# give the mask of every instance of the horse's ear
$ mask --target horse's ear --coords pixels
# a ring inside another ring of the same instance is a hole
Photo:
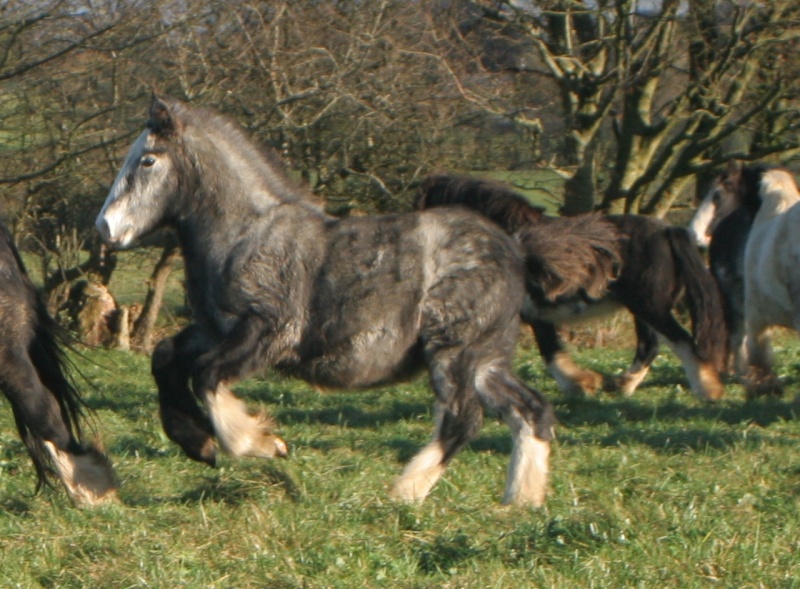
[[[152,96],[147,127],[157,134],[163,136],[168,136],[174,133],[177,128],[177,126],[172,107],[169,103],[161,98],[154,92]]]

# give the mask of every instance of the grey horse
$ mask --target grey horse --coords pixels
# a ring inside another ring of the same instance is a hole
[[[397,215],[338,218],[327,216],[311,198],[288,181],[276,162],[260,150],[232,121],[216,113],[172,99],[153,96],[146,128],[133,144],[98,217],[96,227],[109,245],[125,248],[156,228],[169,225],[177,231],[185,261],[186,283],[195,322],[176,335],[160,342],[152,355],[152,370],[158,387],[161,418],[166,434],[194,459],[215,465],[217,444],[231,456],[285,456],[287,448],[263,416],[252,415],[230,389],[233,383],[258,369],[272,368],[322,387],[358,389],[396,381],[426,367],[435,396],[435,433],[432,441],[411,460],[392,488],[392,496],[404,501],[423,501],[454,455],[479,431],[485,408],[499,413],[510,428],[513,442],[504,503],[539,505],[545,500],[553,419],[551,404],[514,374],[511,366],[525,294],[524,259],[516,243],[497,226],[467,210],[441,209]]]

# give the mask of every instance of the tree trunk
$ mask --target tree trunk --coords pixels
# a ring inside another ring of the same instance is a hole
[[[174,267],[174,262],[180,257],[180,250],[176,243],[172,242],[166,245],[158,262],[148,282],[148,292],[140,316],[136,319],[131,336],[131,348],[148,353],[153,350],[153,333],[162,304],[167,280]]]
[[[575,174],[566,181],[564,187],[564,205],[562,206],[561,213],[566,216],[572,216],[592,211],[595,205],[596,180],[595,173],[594,158],[592,153],[587,151],[583,160],[579,165]]]

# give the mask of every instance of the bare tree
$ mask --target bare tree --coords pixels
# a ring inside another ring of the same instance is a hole
[[[507,75],[531,78],[549,86],[557,97],[557,126],[541,117],[520,121],[544,132],[562,131],[560,141],[546,165],[558,171],[566,180],[564,209],[569,214],[594,207],[594,195],[600,194],[600,206],[608,210],[644,212],[663,215],[694,175],[733,155],[755,158],[793,152],[798,146],[797,80],[785,65],[795,56],[800,28],[796,1],[778,0],[769,3],[701,0],[686,3],[673,0],[643,3],[632,0],[543,0],[535,2],[478,1],[468,3],[480,16],[482,36],[465,30],[463,5],[454,3],[442,23],[459,52],[446,62],[471,102],[491,104],[491,113],[505,112],[510,120],[520,120],[519,96],[514,103],[480,85],[469,85],[464,64],[457,68],[456,60],[486,44],[486,29],[496,31],[494,37],[515,51],[514,63],[486,62],[485,53],[472,60],[473,68],[502,67]],[[744,129],[750,133],[746,148],[733,153],[722,148]],[[530,102],[529,110],[550,108],[552,114],[554,105]]]

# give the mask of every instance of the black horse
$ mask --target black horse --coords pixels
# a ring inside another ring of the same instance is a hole
[[[10,402],[19,434],[27,449],[37,473],[37,491],[49,482],[49,475],[54,472],[63,483],[71,499],[78,505],[92,505],[114,500],[117,486],[112,468],[107,458],[96,447],[81,442],[82,401],[70,377],[68,361],[63,350],[59,327],[49,314],[44,303],[32,283],[6,228],[0,223],[0,388]]]
[[[585,288],[553,298],[543,297],[541,292],[529,284],[529,303],[523,308],[523,320],[532,327],[543,359],[563,391],[593,394],[604,385],[604,378],[597,373],[577,367],[567,355],[557,332],[557,325],[591,315],[597,315],[624,305],[634,316],[637,345],[633,363],[616,382],[626,396],[632,394],[645,376],[658,352],[658,335],[662,336],[681,360],[693,392],[701,400],[718,400],[724,391],[718,372],[724,364],[726,338],[721,298],[716,284],[706,269],[686,230],[668,225],[656,219],[635,215],[613,215],[605,217],[608,241],[596,274],[584,273]],[[558,223],[564,232],[569,226],[586,222],[584,217],[555,219],[529,204],[525,198],[499,183],[467,177],[442,174],[430,176],[423,181],[416,207],[423,210],[435,207],[459,205],[482,213],[516,237],[528,254],[532,252],[525,242],[526,236]],[[681,297],[686,299],[692,319],[693,335],[688,334],[673,315],[673,309]],[[609,265],[617,265],[617,273],[605,285],[607,290],[599,292],[596,279],[609,277]],[[551,245],[561,249],[564,257],[573,259],[572,242],[568,241]],[[560,274],[564,279],[575,276],[573,267]],[[538,252],[534,252],[534,271]],[[532,268],[529,258],[528,271]]]
[[[700,248],[707,248],[710,271],[717,281],[724,300],[725,317],[728,333],[728,358],[727,363],[729,371],[741,374],[747,370],[744,345],[745,321],[745,282],[744,261],[745,251],[755,212],[742,205],[744,195],[740,194],[743,174],[748,175],[765,168],[758,166],[743,166],[733,161],[725,171],[718,175],[697,209],[688,227]]]
[[[158,345],[151,359],[165,431],[190,457],[214,465],[216,457],[215,439],[229,454],[268,457],[286,455],[286,446],[260,417],[251,415],[227,387],[259,368],[272,367],[323,387],[358,388],[393,381],[426,366],[436,397],[435,438],[410,462],[394,486],[393,495],[405,501],[422,501],[452,458],[480,429],[484,407],[498,411],[511,429],[513,445],[504,501],[540,505],[545,496],[553,415],[550,404],[515,375],[511,366],[525,292],[524,259],[516,243],[505,232],[472,211],[439,210],[375,217],[331,218],[285,178],[276,166],[228,118],[175,100],[153,97],[148,124],[130,150],[96,223],[107,243],[123,248],[157,227],[170,225],[177,231],[185,260],[187,288],[196,323]]]

